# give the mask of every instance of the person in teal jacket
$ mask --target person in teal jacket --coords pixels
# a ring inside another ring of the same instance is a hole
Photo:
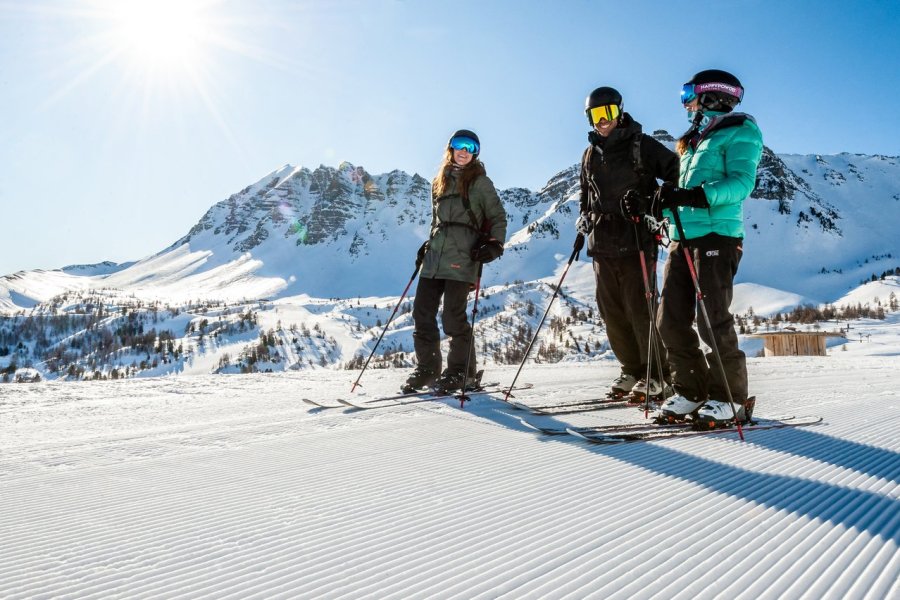
[[[743,204],[755,187],[757,169],[763,149],[762,135],[753,117],[733,110],[743,97],[743,87],[737,77],[722,70],[707,70],[696,74],[683,88],[682,100],[692,126],[677,142],[676,151],[680,156],[679,185],[663,184],[656,197],[663,216],[669,217],[671,243],[665,267],[657,323],[671,366],[676,394],[664,403],[657,416],[664,421],[680,420],[690,415],[706,426],[721,426],[748,419],[753,406],[744,406],[749,394],[745,355],[739,347],[730,306],[733,295],[733,282],[743,251]],[[707,327],[705,321],[699,324],[700,338],[709,346],[718,350],[725,373],[724,381],[713,354],[703,355],[694,325],[697,316],[698,304],[693,277],[685,255],[685,246],[689,251],[711,327]],[[677,214],[686,239],[682,239],[675,218]],[[728,390],[734,402],[734,411],[729,400]]]
[[[468,294],[480,276],[481,266],[498,258],[503,254],[507,225],[506,212],[479,156],[481,142],[472,130],[457,130],[448,142],[440,170],[432,183],[432,217],[430,237],[419,250],[416,263],[421,268],[413,306],[414,331],[412,336],[418,365],[401,388],[405,393],[431,387],[446,392],[477,386],[475,353],[472,341],[473,331],[466,315]],[[450,338],[446,369],[441,373],[442,360],[437,315],[443,298],[442,323],[444,333]]]

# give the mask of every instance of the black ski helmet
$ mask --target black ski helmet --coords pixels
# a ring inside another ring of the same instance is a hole
[[[621,95],[615,88],[605,86],[597,88],[591,92],[585,101],[585,113],[589,123],[593,127],[594,124],[591,119],[590,113],[590,109],[600,106],[609,105],[613,105],[617,106],[621,116],[623,105],[623,100]]]
[[[697,73],[686,83],[682,93],[682,99],[685,104],[685,96],[688,86],[694,86],[693,92],[699,99],[699,103],[702,108],[713,111],[730,112],[741,102],[743,95],[743,86],[737,77],[727,71],[715,69],[709,69]]]
[[[477,151],[473,153],[473,157],[477,157],[480,152],[480,141],[477,135],[473,131],[465,129],[461,129],[456,131],[448,140],[447,146],[450,148],[450,145],[453,139],[457,137],[464,137],[472,139],[477,145]]]

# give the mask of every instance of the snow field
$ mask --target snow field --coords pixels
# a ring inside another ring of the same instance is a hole
[[[750,376],[760,415],[817,414],[826,418],[822,426],[748,433],[745,443],[732,434],[613,446],[595,446],[568,436],[539,436],[518,423],[524,413],[480,397],[460,411],[454,403],[425,403],[367,411],[314,409],[298,401],[303,395],[346,396],[357,372],[320,370],[266,375],[180,377],[83,384],[55,383],[3,386],[0,397],[0,598],[896,598],[900,592],[900,435],[900,393],[895,384],[898,358],[839,355],[824,357],[750,359]],[[527,365],[519,379],[536,384],[516,397],[530,404],[598,395],[617,371],[612,361],[580,365]],[[641,410],[614,409],[577,415],[527,418],[580,424],[640,421]],[[379,369],[363,376],[366,398],[392,391],[405,373]],[[490,377],[508,383],[515,368],[490,368]]]

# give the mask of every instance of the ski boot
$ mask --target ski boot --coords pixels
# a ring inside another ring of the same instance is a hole
[[[695,421],[697,429],[706,430],[733,427],[738,421],[742,424],[750,422],[756,398],[752,397],[743,402],[734,402],[734,410],[732,410],[732,404],[726,401],[708,400],[697,412]]]
[[[614,380],[609,393],[606,396],[613,399],[621,399],[630,394],[632,390],[638,381],[637,378],[632,375],[623,372]]]
[[[685,421],[688,417],[697,411],[705,402],[699,401],[693,401],[679,394],[676,394],[665,401],[658,411],[654,421],[659,424],[667,424]]]
[[[435,390],[439,393],[449,394],[458,391],[462,389],[464,377],[462,372],[453,372],[449,370],[445,370],[434,385]],[[477,373],[466,378],[466,387],[465,391],[474,391],[480,389],[481,385],[481,377],[484,371],[478,371]]]
[[[429,389],[437,380],[437,374],[431,369],[420,364],[410,375],[401,387],[401,393],[413,393]]]
[[[667,382],[663,381],[662,384],[652,377],[649,381],[649,387],[645,378],[641,378],[632,389],[629,403],[636,404],[641,404],[645,402],[648,391],[652,402],[662,403],[666,399],[674,395],[674,390]]]

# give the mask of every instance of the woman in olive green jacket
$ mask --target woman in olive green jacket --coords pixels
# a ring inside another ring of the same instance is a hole
[[[676,150],[680,155],[679,187],[663,184],[659,193],[662,215],[669,217],[671,243],[665,268],[657,323],[671,366],[676,394],[661,407],[659,416],[665,421],[680,420],[693,413],[704,424],[718,426],[749,418],[752,407],[744,404],[749,396],[745,355],[739,347],[730,306],[733,295],[733,282],[743,251],[743,204],[754,188],[763,146],[760,130],[751,116],[732,111],[743,97],[743,88],[735,76],[725,71],[707,70],[697,74],[683,87],[682,100],[692,125],[677,143]],[[725,376],[724,380],[713,353],[704,356],[694,327],[698,306],[691,267],[694,267],[710,326],[699,325],[700,336],[707,345],[718,350]],[[681,239],[675,217],[680,220],[685,239]],[[685,247],[693,264],[687,263]]]
[[[406,392],[433,386],[443,391],[452,391],[462,388],[464,379],[473,385],[476,371],[472,328],[466,314],[468,293],[480,276],[481,265],[502,256],[506,233],[506,213],[482,162],[477,158],[480,152],[480,141],[474,132],[460,129],[449,140],[440,171],[432,183],[432,219],[430,237],[420,250],[416,262],[422,265],[413,306],[414,330],[413,336],[418,365],[402,388]],[[442,296],[443,300],[442,324],[444,332],[450,339],[447,368],[440,376],[442,363],[437,315]]]

